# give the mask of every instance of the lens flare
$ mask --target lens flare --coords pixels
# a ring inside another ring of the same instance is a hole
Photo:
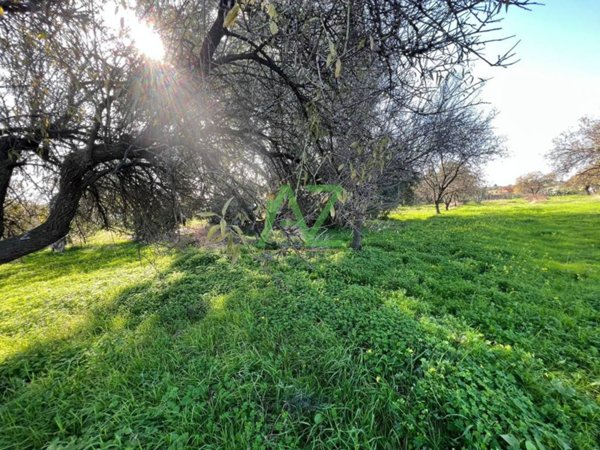
[[[129,25],[132,40],[136,48],[147,57],[154,60],[161,61],[165,58],[165,49],[160,36],[156,31],[153,26],[143,21],[139,20],[134,17],[135,22],[132,20]]]
[[[151,23],[145,20],[138,18],[133,10],[129,9],[122,9],[117,12],[113,13],[105,11],[105,19],[107,24],[116,31],[123,33],[128,37],[136,49],[142,54],[148,58],[157,61],[162,61],[165,57],[165,47],[159,34]]]

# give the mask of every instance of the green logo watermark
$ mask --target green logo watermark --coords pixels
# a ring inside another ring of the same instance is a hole
[[[262,242],[266,243],[271,235],[276,218],[283,204],[286,200],[296,220],[288,224],[297,227],[300,231],[303,239],[306,244],[311,245],[316,241],[319,230],[329,215],[334,215],[335,210],[334,206],[338,200],[343,201],[345,198],[345,191],[341,186],[335,185],[308,185],[303,187],[310,193],[331,193],[328,199],[312,227],[308,227],[305,219],[299,207],[296,195],[290,185],[286,184],[281,187],[276,197],[267,203],[266,211],[265,226],[260,236]]]

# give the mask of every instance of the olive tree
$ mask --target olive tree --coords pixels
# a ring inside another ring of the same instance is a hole
[[[234,192],[238,206],[250,210],[263,194],[284,181],[296,185],[344,181],[354,200],[344,216],[356,232],[381,191],[393,192],[413,171],[420,127],[402,130],[404,124],[418,122],[412,115],[437,115],[429,107],[441,81],[451,73],[462,73],[464,92],[475,88],[468,75],[470,63],[478,58],[499,66],[510,64],[511,51],[493,60],[486,58],[485,49],[503,6],[528,7],[532,0],[492,0],[428,2],[417,0],[284,1],[268,0],[169,1],[143,0],[136,2],[138,15],[152,18],[165,41],[168,64],[156,65],[140,56],[120,30],[111,30],[102,19],[103,12],[114,5],[96,0],[2,2],[0,41],[5,49],[0,58],[0,222],[4,222],[4,206],[9,190],[13,197],[47,203],[48,212],[43,222],[22,234],[0,240],[0,262],[7,262],[42,248],[66,236],[83,200],[101,205],[95,209],[100,218],[120,217],[133,210],[130,223],[152,223],[174,227],[183,199],[201,208]],[[27,179],[25,191],[19,191],[18,177]],[[166,213],[158,220],[151,220],[157,208]],[[34,199],[27,198],[32,185],[38,188]],[[353,137],[354,130],[361,130],[360,140]],[[378,174],[377,170],[389,173],[391,179]]]

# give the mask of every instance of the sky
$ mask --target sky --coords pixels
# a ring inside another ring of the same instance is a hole
[[[493,77],[483,89],[481,99],[495,107],[499,114],[495,121],[496,131],[505,137],[509,156],[490,163],[486,168],[486,177],[489,184],[505,185],[512,184],[519,175],[534,171],[546,172],[551,170],[544,155],[552,146],[552,140],[562,132],[577,127],[578,119],[585,115],[600,117],[600,0],[544,0],[544,6],[534,6],[531,11],[509,8],[501,25],[503,36],[515,35],[520,42],[516,49],[518,63],[507,68],[490,68],[483,64],[477,64],[475,75],[486,78]],[[492,46],[487,52],[488,57],[495,56],[508,46],[504,44]]]

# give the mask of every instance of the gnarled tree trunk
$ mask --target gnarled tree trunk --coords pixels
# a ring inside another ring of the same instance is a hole
[[[0,241],[0,264],[9,262],[49,246],[67,235],[72,221],[75,216],[80,199],[84,191],[86,183],[84,179],[89,167],[82,159],[83,153],[78,153],[68,156],[61,170],[59,191],[55,199],[54,205],[51,209],[48,217],[44,223],[22,235]]]
[[[357,219],[352,228],[352,243],[351,245],[352,249],[359,251],[362,250],[362,235],[363,219]]]

